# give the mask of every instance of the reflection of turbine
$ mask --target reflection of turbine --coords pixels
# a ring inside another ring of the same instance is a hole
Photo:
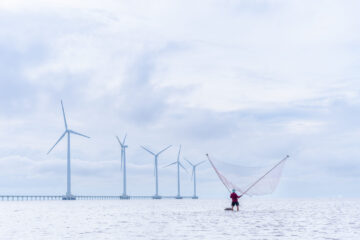
[[[192,176],[194,183],[194,194],[192,198],[194,199],[198,199],[198,197],[196,195],[196,167],[205,162],[207,161],[203,161],[194,165],[195,164],[193,164],[189,161],[186,159],[185,159],[192,167]]]
[[[65,131],[54,145],[48,152],[47,154],[49,154],[54,148],[62,139],[67,133],[67,141],[68,139],[67,146],[67,191],[65,196],[63,196],[63,200],[75,200],[76,198],[75,196],[71,194],[71,175],[70,156],[70,135],[73,134],[88,138],[91,138],[87,136],[74,131],[69,129],[68,128],[63,105],[63,102],[61,101],[62,110],[64,119],[65,127]]]
[[[122,143],[118,137],[117,135],[116,137],[121,147],[121,167],[123,171],[123,193],[121,197],[123,199],[129,199],[129,196],[127,196],[126,191],[126,148],[129,146],[125,145],[126,135],[125,136]]]
[[[155,179],[155,195],[152,197],[155,199],[161,199],[161,196],[158,195],[158,156],[163,152],[172,146],[170,144],[169,146],[165,148],[156,154],[146,148],[142,146],[141,147],[146,151],[152,155],[154,156],[155,165],[154,169]]]
[[[179,159],[180,158],[181,146],[180,144],[177,160],[177,161],[170,164],[164,167],[172,166],[171,165],[177,164],[177,178],[178,182],[176,183],[178,183],[177,194],[176,199],[182,199],[181,195],[180,194],[180,165],[186,172],[186,169],[181,163]]]

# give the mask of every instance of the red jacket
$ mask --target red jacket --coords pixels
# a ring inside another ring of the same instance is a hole
[[[238,197],[239,198],[242,196],[238,196],[234,191],[233,193],[231,193],[230,197],[232,200],[232,202],[237,202],[238,201]]]

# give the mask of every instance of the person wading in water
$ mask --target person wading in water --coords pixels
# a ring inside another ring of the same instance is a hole
[[[230,197],[232,200],[231,207],[232,205],[232,210],[234,210],[234,206],[236,205],[237,207],[237,211],[239,211],[239,204],[238,199],[242,197],[242,195],[238,196],[240,195],[237,195],[235,189],[233,189],[231,194]]]

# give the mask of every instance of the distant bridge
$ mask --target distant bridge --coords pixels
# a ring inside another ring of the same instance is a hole
[[[75,198],[70,200],[121,200],[138,199],[198,199],[198,197],[188,196],[181,196],[180,198],[176,196],[162,196],[158,197],[150,196],[126,196],[126,197],[119,195],[121,196],[116,196],[86,195],[79,195],[73,197]],[[68,200],[65,196],[61,195],[0,195],[0,201],[34,201],[55,200]]]

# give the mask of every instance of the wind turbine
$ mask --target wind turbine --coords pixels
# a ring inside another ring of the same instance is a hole
[[[206,162],[206,160],[196,164],[195,165],[191,163],[191,162],[186,159],[185,159],[192,167],[192,176],[194,183],[194,194],[192,198],[194,199],[198,199],[198,197],[196,195],[196,167],[205,162]]]
[[[76,198],[75,196],[71,194],[71,175],[70,156],[70,135],[73,134],[81,136],[87,138],[91,138],[87,136],[74,131],[68,128],[65,113],[62,100],[61,99],[61,103],[64,121],[65,127],[65,131],[57,141],[54,145],[48,152],[47,154],[49,154],[62,139],[66,134],[67,136],[67,182],[67,190],[66,195],[65,195],[61,198],[64,200],[75,200]]]
[[[126,134],[125,136],[122,143],[117,135],[116,137],[121,147],[121,167],[123,171],[123,193],[121,197],[123,199],[127,199],[131,198],[126,194],[126,148],[129,146],[125,145],[125,141],[127,136]]]
[[[178,154],[177,159],[177,161],[170,164],[166,166],[164,167],[166,167],[176,164],[177,166],[177,180],[178,186],[177,190],[178,190],[177,194],[176,199],[182,199],[181,195],[180,194],[180,167],[182,167],[186,172],[186,169],[181,163],[179,159],[180,159],[181,145],[180,145]]]
[[[169,146],[165,148],[156,154],[149,150],[143,146],[141,146],[143,149],[149,153],[154,156],[155,168],[154,167],[155,179],[155,196],[154,194],[153,199],[161,199],[161,196],[158,195],[158,156],[166,150],[172,146],[173,145],[169,145]]]

